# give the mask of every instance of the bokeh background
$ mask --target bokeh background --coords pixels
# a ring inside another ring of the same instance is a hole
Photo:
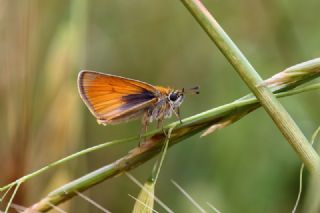
[[[164,0],[106,1],[90,0],[21,0],[17,1],[1,0],[0,5],[0,62],[1,66],[0,89],[0,157],[0,184],[4,185],[53,161],[82,149],[107,141],[139,134],[140,122],[136,121],[115,126],[100,126],[81,101],[77,91],[76,76],[82,68],[138,79],[153,84],[178,88],[201,85],[201,94],[197,96],[188,96],[182,107],[182,116],[186,117],[229,102],[250,92],[222,55],[180,1]],[[169,149],[156,189],[156,195],[175,212],[198,212],[172,184],[171,179],[175,180],[205,208],[209,209],[205,202],[210,202],[223,212],[289,212],[293,207],[298,189],[299,160],[266,113],[261,108],[233,125],[202,139],[197,135]],[[319,15],[320,1],[316,0],[267,0],[203,0],[205,4],[263,77],[267,78],[289,66],[320,56],[320,36]],[[95,152],[51,170],[23,184],[14,202],[27,207],[36,202],[53,189],[115,160],[135,146],[136,142]],[[135,201],[127,195],[137,196],[139,189],[126,175],[109,180],[90,189],[85,194],[112,212],[130,212]],[[318,91],[287,98],[281,101],[304,132],[309,138],[320,123]],[[75,198],[62,206],[68,212],[101,212],[81,198]],[[131,172],[142,183],[149,177],[154,161],[150,161]],[[163,213],[163,208],[156,205],[156,209]]]

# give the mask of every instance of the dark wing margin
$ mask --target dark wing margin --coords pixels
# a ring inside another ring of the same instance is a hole
[[[152,99],[156,97],[154,93],[144,89],[141,93],[135,94],[130,94],[122,97],[122,100],[126,103],[120,108],[124,109],[124,110],[140,104],[151,100]]]

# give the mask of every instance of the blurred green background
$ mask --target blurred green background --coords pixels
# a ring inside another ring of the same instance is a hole
[[[111,140],[139,134],[140,121],[112,126],[99,126],[78,95],[76,81],[77,73],[84,68],[141,80],[156,85],[178,88],[201,85],[201,94],[197,96],[188,96],[182,107],[182,117],[186,117],[237,99],[249,91],[222,55],[180,1],[120,0],[115,1],[55,0],[44,1],[36,0],[2,0],[0,4],[0,24],[1,28],[0,57],[1,70],[0,87],[0,132],[1,136],[0,149],[0,184],[4,185],[53,161],[82,149]],[[175,180],[205,208],[209,210],[207,201],[223,212],[288,212],[292,209],[297,195],[299,162],[298,158],[265,112],[261,108],[233,125],[202,139],[196,135],[169,150],[156,189],[156,195],[175,212],[193,212],[197,211],[173,185],[170,180]],[[271,76],[287,67],[320,56],[319,0],[309,0],[302,2],[298,0],[224,0],[204,0],[203,2],[264,78]],[[127,153],[136,143],[117,146],[89,154],[43,174],[23,184],[14,202],[27,207],[36,202],[53,189],[113,161]],[[88,190],[85,194],[112,212],[131,212],[135,201],[127,195],[137,196],[140,189],[125,175],[107,181]],[[315,92],[282,99],[283,104],[309,138],[320,123],[319,106],[319,93]],[[62,206],[68,212],[101,212],[81,198],[75,198]],[[134,170],[132,174],[142,182],[149,177],[154,160]],[[156,205],[157,210],[164,212],[162,208]]]

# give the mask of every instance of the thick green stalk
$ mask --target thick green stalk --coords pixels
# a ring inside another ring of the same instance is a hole
[[[294,149],[311,173],[320,176],[320,159],[316,152],[313,148],[297,125],[288,113],[268,88],[267,86],[263,84],[263,80],[246,58],[210,13],[201,2],[200,0],[181,0],[188,9],[197,20],[198,22],[232,65],[259,101],[278,127],[289,143]]]

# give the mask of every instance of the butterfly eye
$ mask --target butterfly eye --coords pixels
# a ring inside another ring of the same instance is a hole
[[[175,101],[179,98],[178,97],[177,93],[171,93],[169,96],[169,100],[174,102]]]

